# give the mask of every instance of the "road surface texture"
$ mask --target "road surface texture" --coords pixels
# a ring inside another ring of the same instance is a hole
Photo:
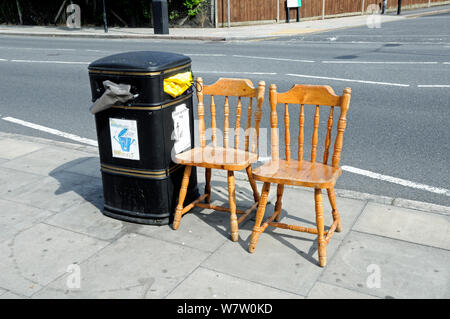
[[[88,110],[91,100],[87,68],[90,62],[104,56],[125,51],[142,50],[168,51],[186,54],[192,58],[192,66],[195,76],[202,76],[208,85],[221,77],[250,78],[255,85],[262,79],[268,86],[274,82],[280,91],[288,90],[294,83],[329,85],[340,95],[345,87],[352,87],[352,96],[341,162],[346,168],[336,187],[342,189],[409,199],[450,206],[450,167],[449,162],[450,142],[450,13],[406,19],[404,21],[387,23],[378,28],[361,27],[307,35],[283,36],[262,40],[214,42],[198,41],[51,38],[0,36],[0,131],[43,137],[68,142],[66,138],[22,125],[24,121],[91,140],[97,140],[94,119]],[[269,129],[268,93],[266,99],[262,128]],[[310,137],[312,122],[312,108],[308,111],[306,137]],[[299,109],[291,106],[291,123],[296,123]],[[270,156],[269,139],[261,151],[262,158]],[[326,125],[328,111],[321,113],[320,126]],[[291,133],[291,140],[295,140],[298,130]]]

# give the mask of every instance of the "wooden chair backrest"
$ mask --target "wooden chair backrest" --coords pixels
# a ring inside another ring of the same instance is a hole
[[[276,161],[279,157],[279,146],[277,126],[277,104],[284,104],[285,152],[285,159],[289,161],[291,157],[290,136],[289,128],[290,122],[288,104],[300,104],[298,145],[298,161],[303,161],[304,139],[304,120],[305,122],[304,109],[304,105],[315,105],[315,110],[311,152],[311,162],[315,162],[317,154],[319,119],[319,106],[329,106],[330,110],[328,118],[327,129],[323,159],[324,164],[328,164],[329,150],[332,137],[333,119],[334,107],[340,107],[340,115],[337,126],[337,131],[332,158],[332,167],[338,167],[343,143],[343,136],[346,126],[346,116],[349,106],[351,95],[351,88],[345,88],[342,96],[337,96],[331,87],[327,86],[311,85],[294,85],[288,92],[278,93],[276,85],[272,84],[270,87],[271,123],[271,139],[272,159]]]
[[[211,99],[210,107],[211,119],[212,139],[213,147],[217,146],[216,106],[214,96],[225,96],[224,109],[224,121],[223,144],[224,148],[229,148],[229,117],[230,113],[229,96],[238,97],[236,109],[236,113],[234,148],[238,149],[240,140],[242,103],[242,98],[249,98],[249,103],[247,109],[247,118],[245,132],[245,150],[256,154],[259,137],[259,130],[262,113],[262,106],[264,98],[265,88],[265,81],[260,81],[255,89],[251,80],[245,79],[221,78],[213,84],[209,85],[203,85],[203,80],[200,76],[196,82],[196,87],[198,103],[197,107],[199,120],[200,146],[206,147],[205,128],[205,118],[204,95],[210,95]],[[256,132],[256,138],[252,142],[251,148],[249,151],[249,140],[252,129]],[[256,99],[256,111],[253,113],[253,99]],[[252,125],[252,114],[255,113],[254,128]]]

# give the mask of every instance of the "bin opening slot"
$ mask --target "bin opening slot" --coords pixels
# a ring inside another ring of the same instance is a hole
[[[127,102],[138,97],[138,94],[134,94],[130,92],[131,88],[131,85],[125,84],[118,84],[108,80],[102,82],[105,89],[103,95],[94,102],[89,109],[92,114],[95,114],[111,107],[114,105],[122,104]]]

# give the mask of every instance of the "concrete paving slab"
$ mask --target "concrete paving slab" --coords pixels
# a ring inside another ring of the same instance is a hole
[[[0,183],[3,187],[0,187],[0,197],[5,195],[7,196],[11,191],[16,189],[22,186],[27,185],[36,181],[42,178],[42,176],[30,173],[23,172],[11,169],[0,167]]]
[[[419,245],[393,239],[355,232],[351,232],[341,246],[338,252],[326,269],[320,281],[363,293],[377,296],[383,298],[430,298],[434,299],[441,298],[450,298],[450,271],[448,266],[450,262],[450,252],[442,249]]]
[[[9,200],[48,210],[55,212],[60,212],[74,205],[78,205],[85,201],[94,192],[98,192],[97,186],[94,184],[96,180],[90,177],[64,172],[60,172],[53,175],[15,189],[2,197]]]
[[[26,296],[30,296],[34,293],[66,272],[69,265],[81,262],[109,243],[86,236],[41,223],[25,230],[17,234],[13,239],[4,242],[0,244],[0,258],[2,262],[0,265],[0,286],[9,290]]]
[[[0,158],[10,160],[38,150],[44,147],[44,145],[29,142],[16,139],[4,138],[0,138],[0,147],[1,151],[0,154]]]
[[[8,292],[4,293],[6,294],[0,295],[0,299],[5,299],[3,300],[12,299],[27,299],[27,298],[18,294],[13,293],[9,291]]]
[[[57,214],[46,220],[46,223],[66,229],[104,240],[112,240],[121,233],[127,223],[104,216],[99,208],[91,202],[84,202],[79,205],[75,205],[62,212]]]
[[[358,231],[407,241],[445,249],[450,250],[450,216],[420,212],[420,211],[373,203],[368,203],[353,229]]]
[[[239,278],[234,277],[201,267],[199,267],[188,277],[173,291],[166,298],[173,299],[226,299],[230,298],[235,299],[302,299],[302,296],[297,295],[282,291],[278,289],[266,286]]]
[[[17,170],[46,176],[59,170],[61,170],[80,163],[85,160],[91,157],[90,154],[74,150],[69,151],[66,149],[49,146],[48,147],[42,148],[38,150],[11,161],[1,164],[2,167],[15,169]]]
[[[179,227],[176,231],[168,226],[159,227],[147,226],[140,226],[135,228],[135,232],[140,234],[167,241],[181,244],[209,252],[213,252],[225,242],[230,239],[230,218],[228,212],[222,212],[196,207],[190,212],[183,216]],[[223,183],[216,181],[212,189],[211,204],[228,207],[228,200],[227,189],[224,189]],[[240,188],[236,194],[238,209],[245,209],[249,207],[253,204],[249,198],[250,194],[246,188]],[[199,183],[199,189],[203,190],[204,186]],[[250,217],[239,226],[249,221]]]
[[[314,286],[306,299],[378,299],[377,297],[365,294],[348,289],[325,283],[318,281]]]
[[[5,200],[0,199],[0,242],[13,238],[18,233],[44,220],[55,213],[49,211]]]
[[[240,231],[240,243],[227,242],[212,255],[202,266],[209,269],[276,288],[299,295],[306,296],[322,272],[322,268],[318,266],[317,243],[315,235],[279,229],[268,228],[260,237],[256,251],[252,254],[248,253],[248,246],[253,223],[247,223]],[[283,199],[283,217],[281,222],[293,223],[315,228],[314,198],[311,192],[297,190],[286,189]],[[364,202],[347,199],[338,199],[338,206],[341,210],[344,229],[343,233],[335,233],[327,248],[327,257],[331,259],[339,244],[362,210]],[[332,220],[331,209],[328,204],[324,203],[325,215],[325,224],[330,225]],[[273,212],[273,203],[266,209],[266,214]],[[283,271],[273,271],[278,268],[280,261],[283,266]]]
[[[171,226],[153,226],[141,225],[136,227],[134,231],[139,234],[163,240],[174,243],[182,244],[191,247],[207,252],[213,252],[230,238],[229,231],[229,215],[225,212],[215,212],[211,210],[195,208],[190,212],[183,216],[180,226],[177,230],[173,230]]]
[[[67,168],[63,170],[65,171],[90,176],[98,178],[101,178],[100,163],[100,161],[98,157],[90,157],[79,163],[68,167]]]
[[[135,234],[129,234],[122,237],[91,258],[80,264],[81,274],[81,289],[69,290],[66,285],[67,276],[62,277],[32,297],[34,298],[164,298],[209,255],[204,252],[184,246],[170,243]]]
[[[1,295],[5,294],[7,291],[7,290],[0,288],[0,298],[1,296]]]

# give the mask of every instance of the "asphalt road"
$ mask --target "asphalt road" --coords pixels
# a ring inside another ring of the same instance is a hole
[[[450,206],[450,129],[450,13],[416,18],[398,22],[385,23],[378,30],[362,27],[310,35],[274,38],[269,40],[220,42],[137,40],[96,40],[68,38],[0,37],[0,130],[66,141],[66,139],[6,121],[4,117],[11,117],[95,140],[96,134],[93,116],[88,111],[91,102],[87,65],[98,58],[114,53],[136,50],[153,50],[183,53],[191,57],[195,75],[203,77],[206,83],[212,83],[220,77],[246,77],[255,83],[264,79],[267,84],[276,83],[280,91],[288,90],[294,83],[330,85],[339,95],[346,86],[353,90],[341,164],[366,171],[355,174],[347,170],[338,181],[337,188],[393,197],[398,197]],[[262,127],[269,128],[269,111],[265,110]],[[298,115],[298,109],[292,108],[290,115],[295,120]],[[321,125],[326,125],[327,113],[321,113]],[[261,156],[270,156],[269,143]],[[311,128],[307,126],[306,136],[310,136]],[[307,124],[312,125],[312,116]]]

